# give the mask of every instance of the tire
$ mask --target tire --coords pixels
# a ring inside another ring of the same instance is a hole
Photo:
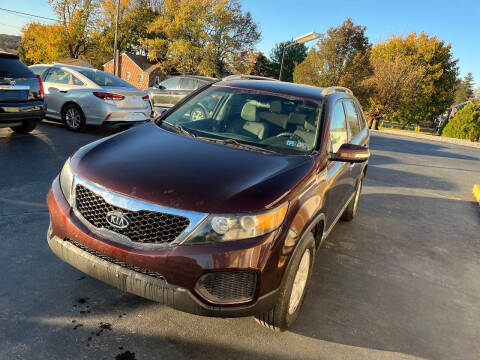
[[[315,243],[313,233],[308,233],[298,245],[299,247],[294,254],[290,264],[285,273],[282,283],[278,302],[272,309],[255,317],[260,324],[274,331],[284,331],[290,328],[298,317],[302,305],[306,294],[313,267],[315,250]]]
[[[29,133],[35,129],[37,125],[38,120],[27,120],[29,121],[25,121],[20,125],[15,126],[11,127],[12,130],[17,133],[25,134]]]
[[[82,131],[86,128],[86,124],[85,117],[82,110],[78,105],[74,104],[69,104],[64,107],[62,114],[62,119],[66,127],[71,131],[78,132]]]
[[[357,186],[356,191],[354,196],[347,207],[342,215],[341,220],[346,221],[351,221],[355,216],[357,212],[359,200],[362,188],[363,182],[363,175],[362,175],[357,184]]]
[[[197,121],[202,120],[206,118],[206,114],[203,108],[199,106],[196,106],[191,110],[190,121]]]

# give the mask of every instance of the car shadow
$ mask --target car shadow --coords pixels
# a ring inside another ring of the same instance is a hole
[[[478,271],[478,235],[480,231],[480,209],[471,202],[432,197],[420,197],[386,193],[362,195],[358,214],[352,223],[338,223],[317,256],[310,288],[300,315],[292,331],[298,334],[326,341],[360,347],[391,351],[429,358],[442,359],[474,359],[479,355],[478,338],[480,305]],[[447,214],[455,214],[455,229],[451,225]]]
[[[480,157],[476,157],[463,154],[459,152],[452,152],[452,147],[463,148],[467,152],[471,149],[459,146],[461,145],[448,144],[448,146],[440,145],[424,141],[422,139],[416,140],[409,140],[405,137],[399,138],[383,134],[381,135],[371,134],[371,147],[374,149],[379,148],[383,151],[392,152],[398,154],[404,153],[407,154],[422,155],[456,159],[480,161]]]

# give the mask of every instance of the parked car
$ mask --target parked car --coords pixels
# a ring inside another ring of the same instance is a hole
[[[17,55],[0,52],[0,128],[9,127],[14,131],[20,133],[28,133],[35,129],[37,124],[46,113],[46,105],[43,87],[41,78],[28,69],[28,67],[22,63]]]
[[[45,93],[48,106],[47,117],[64,122],[68,129],[74,131],[82,131],[87,124],[102,125],[130,125],[137,122],[143,122],[149,120],[151,111],[148,96],[144,91],[138,89],[117,77],[99,70],[83,67],[58,64],[32,65],[30,69],[36,74],[40,75],[44,83]]]
[[[153,87],[146,89],[151,103],[152,109],[161,108],[170,108],[193,91],[201,87],[216,81],[219,79],[201,76],[182,75],[184,76],[177,76],[169,78],[158,84]],[[200,102],[192,115],[198,118],[205,118],[211,109],[207,106],[211,104],[200,104]]]
[[[298,316],[312,272],[314,255],[339,219],[351,220],[356,214],[369,156],[369,133],[361,107],[350,90],[343,88],[320,88],[275,81],[231,80],[214,83],[194,93],[150,123],[85,146],[68,159],[48,194],[47,200],[51,221],[47,236],[50,248],[58,257],[91,276],[121,289],[190,313],[209,316],[232,317],[256,315],[260,323],[274,329],[284,330],[290,327]],[[193,119],[191,110],[208,99],[215,102],[215,111],[204,120]]]

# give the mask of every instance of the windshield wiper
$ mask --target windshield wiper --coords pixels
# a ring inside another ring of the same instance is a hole
[[[174,124],[170,123],[166,121],[162,121],[162,122],[175,129],[177,132],[190,137],[196,137],[196,135],[190,132],[181,126],[182,125]]]
[[[197,136],[196,138],[202,140],[210,141],[213,142],[226,145],[232,145],[236,147],[246,149],[259,151],[267,153],[276,153],[275,151],[251,144],[243,143],[231,138],[220,139],[207,137],[201,137]]]

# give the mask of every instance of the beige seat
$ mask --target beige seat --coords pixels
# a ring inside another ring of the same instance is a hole
[[[242,127],[242,129],[258,137],[258,139],[263,140],[267,134],[268,128],[267,124],[258,121],[258,110],[257,106],[251,103],[246,103],[243,107],[241,113],[241,117],[244,121],[245,119],[245,123]]]
[[[315,125],[307,121],[305,121],[303,127],[302,126],[298,126],[297,130],[294,131],[294,133],[302,138],[308,146],[309,151],[310,150],[314,144],[316,135],[316,129]]]
[[[282,105],[281,101],[273,101],[270,105],[269,111],[264,111],[259,114],[260,118],[268,122],[278,126],[284,129],[286,129],[289,118],[288,115],[282,113]]]

